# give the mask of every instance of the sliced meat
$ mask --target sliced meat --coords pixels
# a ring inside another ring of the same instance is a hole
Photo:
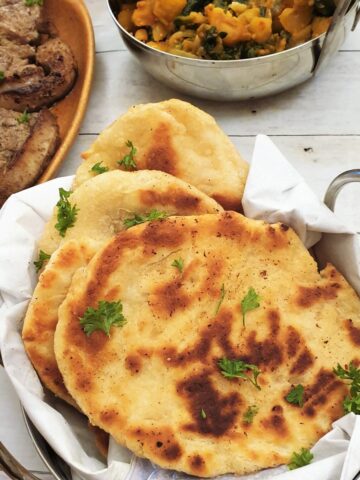
[[[69,47],[58,38],[51,38],[38,48],[36,52],[34,65],[27,65],[20,68],[20,74],[9,77],[7,72],[5,72],[5,80],[0,83],[0,107],[20,111],[35,111],[45,106],[49,106],[59,99],[65,96],[71,89],[75,81],[77,73],[76,62]],[[19,64],[19,60],[15,63]]]
[[[0,70],[3,74],[5,79],[0,85],[0,89],[3,93],[9,91],[13,91],[18,88],[24,87],[40,81],[44,76],[44,72],[42,68],[34,64],[36,52],[35,53],[35,48],[29,45],[21,44],[4,38],[0,38]]]
[[[38,30],[43,22],[42,15],[42,9],[40,5],[26,6],[25,0],[0,0],[0,36],[15,40],[25,44],[28,43],[36,43],[39,37],[39,33]]]
[[[22,123],[19,122],[20,116],[18,112],[0,109],[0,207],[11,194],[34,184],[41,174],[54,154],[59,143],[59,130],[54,116],[47,110],[43,110],[39,113],[31,114],[28,122]]]

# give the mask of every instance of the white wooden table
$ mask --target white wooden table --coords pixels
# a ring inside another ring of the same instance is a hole
[[[322,197],[330,181],[341,172],[348,169],[360,167],[360,24],[356,32],[352,33],[334,60],[320,77],[290,91],[271,98],[235,103],[218,103],[188,98],[163,86],[145,73],[127,51],[116,30],[108,13],[105,0],[86,0],[94,25],[96,40],[96,71],[90,103],[79,136],[66,161],[58,173],[59,176],[72,174],[80,161],[79,155],[95,138],[98,133],[132,104],[159,101],[174,97],[190,101],[214,116],[245,158],[251,159],[255,136],[260,133],[269,135],[288,159],[306,179],[318,196]],[[4,371],[0,368],[0,439],[24,466],[42,476],[46,470],[30,441],[24,425],[18,401]],[[353,220],[360,231],[360,215],[359,210],[360,184],[347,189],[340,199],[339,211]]]

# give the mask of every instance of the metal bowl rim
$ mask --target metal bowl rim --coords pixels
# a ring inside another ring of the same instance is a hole
[[[128,40],[139,48],[146,51],[155,56],[172,59],[176,59],[185,64],[203,66],[211,66],[218,65],[222,67],[234,67],[242,65],[248,65],[255,62],[259,63],[267,63],[268,60],[275,60],[280,57],[290,56],[301,50],[305,50],[321,42],[321,40],[325,38],[326,32],[297,46],[278,52],[262,56],[247,59],[227,60],[211,60],[199,58],[191,58],[161,51],[149,46],[145,43],[141,42],[132,35],[119,23],[113,10],[110,4],[111,0],[107,0],[107,4],[112,18],[122,35],[124,35]],[[345,18],[349,16],[353,10],[357,8],[358,0],[355,0],[346,14]]]

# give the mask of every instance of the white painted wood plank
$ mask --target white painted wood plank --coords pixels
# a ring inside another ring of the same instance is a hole
[[[47,471],[46,467],[38,455],[34,447],[26,429],[23,418],[18,398],[3,368],[0,366],[0,392],[1,390],[0,401],[1,420],[0,429],[0,437],[1,441],[14,457],[23,465],[28,469],[39,471]]]
[[[139,64],[129,53],[124,51],[103,53],[96,56],[96,70],[93,88],[86,117],[81,129],[82,133],[94,133],[99,132],[133,104],[159,101],[175,97],[190,101],[216,117],[227,134],[236,135],[254,135],[261,133],[272,135],[283,135],[360,134],[360,53],[341,52],[319,77],[288,91],[273,97],[243,102],[213,102],[187,97],[162,85],[143,71]]]

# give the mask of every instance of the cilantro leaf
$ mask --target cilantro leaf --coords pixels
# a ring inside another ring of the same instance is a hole
[[[102,166],[102,160],[101,162],[95,163],[89,171],[97,174],[101,174],[109,171],[109,168],[106,166]]]
[[[86,335],[90,335],[97,330],[103,331],[109,338],[110,334],[110,330],[112,325],[119,327],[122,327],[126,322],[126,320],[122,313],[122,305],[121,301],[115,302],[99,301],[97,310],[91,307],[87,308],[82,317],[80,317],[80,322]]]
[[[360,368],[356,367],[352,361],[347,368],[343,367],[339,364],[332,370],[340,379],[351,381],[347,384],[350,386],[350,395],[345,398],[343,405],[345,413],[352,412],[356,414],[360,414]]]
[[[130,218],[124,220],[123,224],[125,228],[126,229],[130,228],[136,225],[155,220],[159,220],[167,218],[169,216],[166,212],[162,212],[155,209],[154,209],[149,212],[149,214],[142,215],[138,214],[135,214],[134,217]]]
[[[20,125],[21,124],[29,123],[30,118],[30,114],[29,114],[26,109],[17,119],[17,121]]]
[[[180,273],[182,273],[184,265],[184,260],[181,258],[177,259],[175,259],[171,265],[172,266],[178,269]]]
[[[4,71],[0,71],[0,81],[3,81],[5,79],[5,75]]]
[[[292,388],[285,398],[287,402],[302,407],[304,402],[303,398],[304,392],[304,387],[300,384],[296,385],[298,386]]]
[[[230,379],[235,378],[241,378],[249,381],[259,390],[262,388],[258,385],[257,378],[261,372],[257,366],[252,364],[248,364],[241,360],[232,360],[225,358],[223,358],[218,361],[218,365],[221,371],[222,375],[226,378]],[[253,373],[253,379],[246,374],[249,370]]]
[[[122,160],[118,161],[119,166],[125,166],[123,167],[127,170],[137,169],[137,165],[134,159],[135,154],[136,156],[137,150],[129,139],[126,143],[126,147],[130,148],[130,152],[126,155],[124,156]]]
[[[300,453],[293,452],[290,462],[288,465],[289,470],[293,470],[304,466],[309,464],[313,460],[314,456],[308,449],[302,448],[300,452]]]
[[[245,317],[246,313],[259,307],[260,305],[260,296],[255,292],[254,288],[250,287],[246,295],[242,300],[241,303],[241,307],[243,318],[243,325],[245,328]]]
[[[202,419],[206,419],[207,417],[206,413],[203,408],[202,410],[201,408],[200,415]]]
[[[60,198],[56,205],[58,210],[57,211],[57,219],[58,221],[55,227],[59,232],[62,237],[66,237],[65,236],[67,229],[73,227],[79,210],[76,205],[72,206],[68,199],[72,192],[71,191],[67,191],[63,188],[59,188],[59,194]]]
[[[35,5],[42,6],[43,4],[43,0],[25,0],[25,5],[30,7]]]
[[[48,254],[42,250],[40,250],[38,260],[33,262],[35,266],[37,274],[42,268],[44,263],[44,262],[50,259],[51,255]]]
[[[360,415],[360,392],[354,396],[347,396],[343,402],[343,406],[345,413],[349,413],[352,412],[356,414],[356,415]]]
[[[251,405],[253,406],[249,406],[243,416],[243,421],[248,424],[250,424],[252,423],[254,418],[258,412],[259,411],[259,407],[255,405]]]
[[[224,284],[222,284],[220,293],[220,297],[217,304],[215,311],[215,315],[217,315],[220,309],[222,303],[224,299],[226,291],[225,293],[225,291]]]

